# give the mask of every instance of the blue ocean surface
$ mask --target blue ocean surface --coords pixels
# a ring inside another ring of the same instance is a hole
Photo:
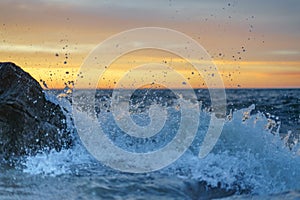
[[[127,173],[112,169],[95,159],[87,150],[78,137],[75,145],[70,149],[59,152],[41,153],[35,156],[25,157],[20,165],[15,167],[0,165],[0,199],[7,199],[213,199],[217,198],[230,199],[300,199],[300,89],[226,89],[227,107],[226,120],[220,137],[211,152],[205,158],[198,158],[199,150],[207,131],[213,110],[210,99],[209,91],[204,89],[197,89],[195,92],[197,99],[193,104],[198,104],[201,111],[199,118],[199,126],[195,137],[191,145],[180,158],[170,165],[162,169],[147,173]],[[180,124],[181,115],[178,101],[181,97],[170,90],[144,89],[133,91],[129,102],[122,102],[129,104],[129,110],[123,110],[129,113],[134,122],[140,126],[145,126],[150,123],[149,108],[154,104],[160,105],[167,113],[166,122],[160,132],[150,138],[138,138],[130,136],[122,131],[115,122],[111,107],[112,90],[98,90],[95,94],[95,109],[99,123],[108,138],[117,146],[129,152],[142,153],[158,150],[168,144],[173,139]],[[71,100],[70,94],[65,91],[49,90],[47,94],[48,98],[68,110],[66,114],[72,117]],[[188,131],[190,127],[183,127]],[[161,162],[159,159],[152,162]],[[88,120],[83,117],[82,121]]]

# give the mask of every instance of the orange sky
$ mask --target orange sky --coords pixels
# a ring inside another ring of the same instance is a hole
[[[26,1],[17,0],[11,1],[5,0],[0,2],[0,62],[9,61],[16,63],[38,80],[43,80],[49,88],[62,88],[77,77],[78,71],[85,58],[96,45],[112,35],[132,28],[152,26],[174,29],[184,33],[198,42],[208,51],[218,68],[226,87],[231,88],[242,88],[265,87],[270,88],[295,87],[300,88],[300,16],[299,12],[300,2],[295,0],[287,0],[284,4],[280,1],[275,0],[272,5],[256,0],[247,3],[243,1],[170,1],[135,1],[131,0],[122,2],[116,1],[97,1],[89,0],[59,1],[32,0]],[[107,88],[112,88],[125,72],[136,66],[150,62],[163,63],[180,71],[193,87],[204,87],[205,84],[202,77],[191,73],[194,69],[182,59],[175,55],[164,52],[143,50],[123,56],[112,64],[107,70],[98,87]],[[181,87],[183,83],[174,81],[174,87]]]

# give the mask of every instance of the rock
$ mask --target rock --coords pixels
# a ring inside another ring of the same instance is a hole
[[[58,151],[64,148],[69,148],[72,144],[72,135],[66,124],[66,118],[62,110],[59,105],[56,105],[46,99],[45,94],[38,82],[27,73],[13,63],[0,63],[0,157],[6,161],[13,157],[19,157],[25,155],[34,155],[39,152],[42,151],[54,149]]]
[[[184,190],[187,195],[192,199],[217,199],[222,198],[229,197],[236,194],[249,194],[251,193],[251,189],[241,189],[241,187],[237,185],[233,188],[229,189],[223,188],[219,182],[218,186],[213,186],[209,185],[206,181],[201,181],[191,180],[189,181],[185,181],[184,184]]]

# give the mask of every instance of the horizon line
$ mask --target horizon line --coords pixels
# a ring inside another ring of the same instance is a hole
[[[71,88],[73,91],[73,89],[80,90],[118,90],[145,90],[149,89],[156,90],[191,90],[187,88],[135,88],[137,89],[133,88]],[[263,89],[300,89],[299,85],[295,87],[238,87],[240,88],[233,87],[215,88],[191,88],[194,90],[205,90],[216,89],[233,90],[250,89],[248,90],[254,89],[258,89],[256,90]],[[63,90],[66,88],[43,88],[43,90]]]

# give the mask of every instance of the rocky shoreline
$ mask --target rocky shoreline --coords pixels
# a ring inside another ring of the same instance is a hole
[[[65,116],[60,106],[48,101],[42,88],[36,80],[18,66],[13,63],[8,62],[0,63],[0,157],[4,161],[8,161],[12,158],[27,155],[34,155],[41,151],[48,151],[54,149],[58,151],[65,148],[71,148],[73,141],[72,130],[68,129]]]

